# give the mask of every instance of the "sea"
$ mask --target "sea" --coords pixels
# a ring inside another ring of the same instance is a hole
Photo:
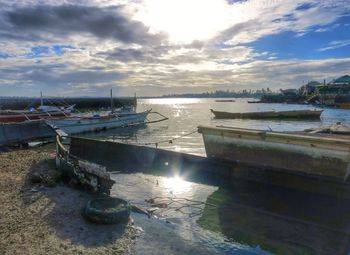
[[[152,99],[139,99],[137,102],[137,111],[140,112],[151,109],[169,118],[169,120],[150,124],[134,128],[127,128],[112,130],[108,130],[103,132],[86,134],[86,136],[104,140],[151,146],[174,151],[204,156],[205,152],[203,141],[201,135],[195,132],[199,125],[217,126],[236,127],[262,130],[285,131],[301,131],[305,129],[323,127],[329,126],[338,122],[350,126],[350,110],[324,108],[320,120],[271,120],[227,119],[215,119],[210,109],[222,111],[235,112],[278,111],[309,109],[315,109],[316,107],[308,105],[286,104],[269,104],[263,103],[253,104],[247,102],[257,100],[250,98],[224,98],[227,100],[234,100],[234,102],[217,102],[220,98],[211,99],[203,98],[156,98]],[[163,117],[154,113],[148,117],[149,121],[157,121]]]
[[[282,186],[245,180],[233,179],[223,183],[217,182],[188,180],[185,176],[177,176],[161,175],[152,171],[132,173],[121,171],[110,175],[116,183],[111,190],[111,195],[123,198],[142,208],[150,209],[154,212],[151,218],[133,212],[134,224],[143,231],[132,249],[130,254],[260,254],[288,254],[350,254],[350,196],[344,197],[320,193],[310,184],[308,189],[293,189],[288,185]],[[247,98],[232,98],[233,102],[216,102],[220,99],[187,98],[156,98],[152,99],[139,99],[137,103],[137,112],[151,109],[169,118],[167,121],[156,122],[163,117],[155,113],[150,114],[148,121],[153,122],[142,126],[111,130],[83,135],[97,139],[153,147],[196,155],[205,156],[205,151],[201,134],[196,132],[199,125],[220,126],[279,131],[300,131],[312,128],[326,127],[339,122],[350,127],[350,110],[324,108],[320,120],[246,120],[233,119],[223,120],[215,119],[210,109],[233,112],[274,111],[309,109],[316,109],[310,105],[247,103],[255,99]],[[285,183],[293,181],[285,177]]]

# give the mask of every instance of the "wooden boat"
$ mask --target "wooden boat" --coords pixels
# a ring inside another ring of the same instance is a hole
[[[93,114],[79,115],[68,117],[64,119],[50,119],[46,121],[47,124],[61,133],[64,133],[68,135],[76,134],[88,132],[98,131],[127,126],[144,124],[148,114],[151,112],[151,109],[143,112],[138,113],[131,107],[126,107],[118,109],[114,109],[113,100],[112,90],[110,91],[111,105],[111,111],[106,113],[102,115],[98,114]],[[164,117],[163,119],[152,122],[157,122],[169,119],[164,116],[156,112],[153,112]],[[134,99],[136,102],[136,94]]]
[[[302,110],[280,111],[274,111],[252,112],[234,113],[230,112],[216,111],[210,108],[211,112],[215,115],[215,118],[222,119],[282,119],[286,118],[291,119],[318,119],[323,111],[324,110],[313,109],[315,110]]]
[[[66,117],[67,116],[71,113],[71,109],[68,108],[60,109],[57,108],[56,110],[44,111],[40,110],[40,109],[32,111],[22,111],[8,110],[4,110],[0,111],[0,122],[3,123],[8,123],[19,122],[36,120],[52,118]]]
[[[259,101],[246,101],[251,104],[256,103],[261,103],[260,99]]]
[[[56,129],[59,129],[69,135],[87,132],[105,130],[113,128],[122,127],[132,125],[136,125],[145,123],[146,118],[151,110],[148,110],[143,112],[139,113],[132,111],[124,111],[111,113],[103,115],[79,115],[75,116],[67,117],[63,119],[50,119],[46,120],[47,124]]]
[[[222,99],[218,100],[214,100],[217,102],[235,102],[235,100],[229,99]]]
[[[44,105],[43,101],[42,92],[41,95],[41,102],[40,106],[36,109],[33,108],[29,110],[1,110],[0,113],[0,123],[7,123],[18,122],[38,120],[52,118],[60,118],[68,116],[74,109],[75,105],[73,105],[66,107],[60,107]]]
[[[350,103],[349,103],[343,102],[345,103],[335,103],[335,107],[337,108],[344,109],[350,109]]]
[[[276,169],[280,169],[289,173],[338,179],[343,180],[348,178],[350,174],[350,139],[346,136],[341,136],[322,134],[302,134],[264,131],[226,127],[215,127],[199,126],[198,130],[203,136],[207,157],[228,161],[239,162]]]
[[[304,132],[313,133],[320,133],[333,134],[350,135],[350,127],[344,125],[340,122],[337,123],[332,125],[328,127],[324,127],[316,128],[305,129]]]

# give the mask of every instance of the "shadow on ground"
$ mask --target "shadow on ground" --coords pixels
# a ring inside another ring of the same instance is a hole
[[[78,245],[82,245],[85,247],[94,247],[105,246],[125,237],[133,239],[130,226],[130,223],[111,225],[100,225],[87,222],[82,215],[82,210],[89,199],[93,199],[93,195],[67,186],[61,181],[56,180],[55,184],[50,181],[45,185],[38,183],[33,184],[33,177],[41,173],[49,173],[53,175],[57,173],[55,169],[54,160],[43,160],[32,165],[26,177],[25,184],[23,188],[24,193],[23,202],[25,208],[31,207],[35,203],[36,212],[41,218],[47,222],[54,232],[60,239],[69,240],[71,244]]]

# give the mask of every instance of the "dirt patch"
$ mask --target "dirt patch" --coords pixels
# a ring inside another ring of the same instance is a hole
[[[81,210],[91,195],[57,182],[60,176],[55,170],[53,154],[55,146],[49,145],[39,148],[4,152],[0,153],[0,203],[1,207],[0,214],[0,254],[123,254],[128,251],[130,245],[138,234],[138,230],[132,224],[103,226],[88,223],[81,217]]]

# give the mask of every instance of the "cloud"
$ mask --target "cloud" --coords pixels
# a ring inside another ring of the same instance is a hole
[[[341,24],[337,23],[335,24],[333,24],[333,25],[320,28],[316,29],[314,32],[320,33],[325,32],[327,32],[337,28],[341,26]]]
[[[342,40],[332,41],[327,45],[329,46],[318,49],[318,51],[324,51],[333,50],[338,48],[345,47],[350,45],[350,39],[348,40]]]
[[[86,67],[84,68],[80,67],[80,70],[74,70],[74,67],[68,66],[65,64],[46,63],[41,61],[32,62],[27,65],[22,65],[18,64],[13,67],[4,68],[0,69],[0,74],[2,81],[21,83],[25,83],[35,85],[42,85],[48,88],[51,87],[57,87],[63,89],[72,85],[76,86],[80,84],[111,84],[127,77],[127,73],[121,73],[117,71],[96,67]]]
[[[238,45],[244,43],[249,43],[268,35],[277,34],[286,31],[294,31],[297,35],[302,36],[311,31],[314,31],[314,26],[325,26],[331,24],[341,17],[349,13],[350,6],[341,1],[338,2],[330,0],[318,1],[314,0],[310,0],[307,6],[304,0],[286,1],[278,0],[270,1],[250,0],[233,6],[232,8],[238,12],[242,12],[246,14],[240,21],[233,24],[228,28],[220,32],[218,36],[212,39],[215,42],[223,42],[229,45]],[[339,25],[334,25],[333,28],[335,28]]]
[[[39,6],[18,8],[3,13],[6,24],[2,24],[1,31],[2,36],[8,37],[11,30],[12,39],[25,40],[31,40],[35,41],[39,39],[44,41],[48,39],[47,35],[64,38],[78,33],[91,35],[97,38],[104,39],[111,39],[126,43],[146,44],[149,43],[157,43],[165,36],[158,34],[149,34],[149,28],[140,22],[131,20],[123,14],[123,8],[119,6],[101,8],[89,6],[75,5],[62,5],[58,6],[40,5]]]
[[[270,1],[252,0],[209,1],[205,8],[200,9],[201,1],[195,0],[174,1],[173,4],[181,2],[177,9],[168,8],[168,12],[173,12],[166,26],[153,27],[136,15],[145,7],[144,0],[131,1],[124,0],[110,1],[80,0],[68,5],[65,0],[27,1],[9,1],[0,11],[0,93],[7,94],[13,88],[21,88],[14,95],[31,93],[35,95],[42,89],[53,93],[105,95],[105,88],[116,87],[126,95],[137,91],[139,95],[155,95],[191,91],[199,92],[220,89],[236,89],[270,87],[297,87],[305,80],[331,78],[345,74],[350,70],[350,58],[314,60],[284,60],[273,52],[259,52],[250,43],[269,35],[290,31],[301,37],[310,32],[321,32],[341,26],[346,27],[338,19],[350,11],[344,3],[327,0],[320,1],[310,0],[305,5],[305,0],[274,0]],[[348,40],[334,40],[319,51],[330,50],[350,45]],[[186,12],[188,22],[195,21],[190,26],[181,21],[182,7],[187,7]],[[190,40],[183,42],[171,39],[178,33]],[[160,21],[167,16],[159,9]],[[201,26],[201,34],[190,30]],[[206,26],[209,22],[211,29],[206,35]],[[168,31],[160,29],[169,27],[173,28]],[[203,24],[199,20],[208,22]]]

